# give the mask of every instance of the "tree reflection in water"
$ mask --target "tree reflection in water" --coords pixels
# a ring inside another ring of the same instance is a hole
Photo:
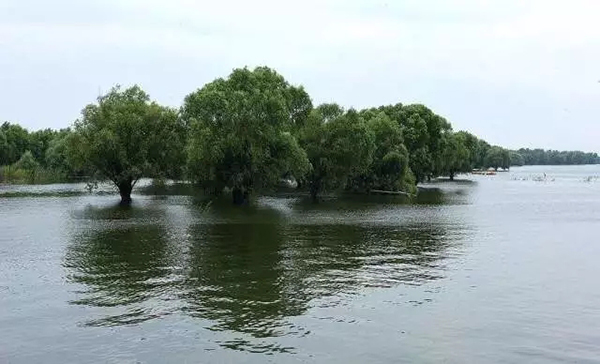
[[[71,282],[81,284],[83,289],[77,292],[81,298],[72,301],[73,304],[104,308],[108,313],[105,317],[88,321],[84,325],[95,326],[111,326],[138,323],[158,317],[166,313],[158,302],[149,302],[167,294],[172,284],[168,277],[173,273],[167,247],[166,230],[159,225],[140,222],[140,217],[156,216],[156,211],[147,211],[130,207],[110,207],[97,209],[87,209],[79,216],[101,224],[94,224],[75,236],[66,253],[64,265],[69,271],[68,278]]]
[[[346,208],[345,215],[330,209],[327,221],[321,221],[321,208],[298,207],[284,213],[270,208],[233,208],[215,207],[208,212],[195,214],[188,228],[185,253],[176,268],[169,246],[166,227],[159,224],[130,223],[113,225],[111,220],[79,235],[69,247],[65,261],[71,281],[83,285],[84,289],[74,304],[119,308],[104,318],[91,321],[88,325],[119,325],[136,323],[174,313],[207,320],[209,330],[228,333],[227,339],[219,342],[223,347],[262,352],[289,351],[294,349],[273,344],[272,338],[293,335],[300,336],[308,334],[308,329],[294,324],[293,317],[304,314],[310,307],[340,304],[340,300],[373,287],[385,288],[401,285],[417,285],[443,277],[443,262],[453,251],[448,248],[455,244],[448,230],[452,226],[431,217],[422,222],[380,224],[363,220],[362,211]],[[356,221],[347,218],[358,212]]]

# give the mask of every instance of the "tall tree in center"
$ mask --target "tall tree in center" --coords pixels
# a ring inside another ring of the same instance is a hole
[[[281,75],[266,67],[259,67],[253,70],[245,68],[236,70],[226,79],[217,79],[185,98],[182,114],[184,119],[191,129],[188,151],[188,170],[190,177],[215,193],[221,193],[226,186],[231,190],[234,203],[239,204],[246,202],[252,189],[269,187],[278,183],[282,177],[291,175],[297,177],[303,175],[310,166],[305,152],[298,144],[291,131],[304,122],[312,108],[311,100],[302,88],[291,86]]]

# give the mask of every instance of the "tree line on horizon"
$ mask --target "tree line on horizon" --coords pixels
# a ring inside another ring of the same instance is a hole
[[[235,69],[227,78],[218,78],[186,96],[180,109],[162,106],[155,102],[138,86],[123,88],[116,86],[83,109],[71,128],[56,130],[47,129],[31,132],[16,124],[5,122],[0,127],[0,180],[24,182],[54,182],[86,179],[109,180],[118,188],[123,204],[131,203],[131,191],[141,177],[192,181],[211,194],[231,193],[234,204],[245,203],[252,192],[273,188],[286,179],[293,179],[316,200],[325,191],[348,190],[367,192],[371,190],[403,191],[412,194],[416,192],[416,184],[441,175],[453,179],[456,174],[470,172],[476,168],[508,168],[512,165],[551,164],[598,164],[600,159],[596,153],[568,152],[522,149],[515,151],[492,145],[466,131],[455,132],[448,121],[422,104],[380,106],[361,110],[346,109],[333,102],[315,106],[303,87],[291,85],[277,72],[267,67]]]

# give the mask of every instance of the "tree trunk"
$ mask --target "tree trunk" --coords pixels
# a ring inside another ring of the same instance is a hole
[[[242,188],[237,188],[237,187],[232,189],[232,196],[233,204],[237,205],[241,205],[245,203],[248,196],[248,193],[243,190]]]
[[[318,202],[318,196],[321,188],[320,187],[320,182],[313,181],[310,185],[310,195],[313,201],[314,202]]]
[[[415,174],[415,185],[419,185],[417,184],[423,182],[424,178],[423,179],[423,175],[419,174]]]
[[[451,171],[449,175],[450,181],[454,181],[454,171]]]
[[[120,204],[126,206],[126,205],[130,205],[132,201],[131,197],[132,187],[132,182],[131,180],[127,180],[118,184],[118,187],[121,198],[121,200]]]

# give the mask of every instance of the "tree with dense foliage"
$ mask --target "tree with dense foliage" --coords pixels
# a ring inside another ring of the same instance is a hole
[[[408,166],[409,156],[403,140],[402,130],[396,122],[391,120],[385,112],[381,111],[378,114],[365,112],[362,112],[363,117],[367,117],[367,126],[374,136],[374,150],[372,162],[366,171],[354,179],[354,185],[367,191],[373,189],[396,191],[403,191],[411,193],[415,193],[414,182],[414,177]]]
[[[297,179],[300,188],[307,188],[315,200],[322,192],[342,189],[367,192],[376,189],[414,193],[417,183],[439,176],[453,176],[479,168],[508,168],[512,165],[551,164],[600,164],[598,153],[533,149],[508,150],[488,143],[465,131],[454,133],[448,121],[421,104],[405,105],[400,103],[364,109],[359,112],[347,110],[335,103],[323,104],[314,109],[310,97],[303,87],[290,85],[280,74],[264,66],[254,69],[236,69],[225,79],[216,79],[186,97],[180,112],[157,105],[137,86],[124,90],[117,87],[84,109],[74,129],[29,131],[19,125],[6,122],[0,125],[0,178],[11,183],[49,183],[73,180],[91,176],[111,180],[119,190],[123,203],[130,203],[133,186],[143,177],[192,181],[217,194],[229,189],[236,204],[245,203],[253,190],[276,187],[283,179]]]
[[[469,155],[468,162],[470,170],[477,168],[482,167],[482,165],[479,159],[480,149],[479,139],[474,135],[468,132],[464,131],[460,131],[454,134],[462,143],[467,150]]]
[[[510,151],[510,165],[513,166],[522,166],[525,164],[523,156],[519,153],[515,151]]]
[[[19,125],[6,122],[5,121],[0,128],[5,136],[6,140],[3,164],[8,165],[12,164],[18,161],[21,157],[29,148],[29,134],[27,130]]]
[[[409,155],[409,165],[412,172],[416,178],[416,182],[421,182],[428,178],[435,177],[436,173],[440,168],[442,149],[443,148],[442,141],[444,135],[451,132],[451,126],[444,118],[436,114],[424,105],[418,104],[408,105],[396,104],[366,110],[361,113],[366,114],[372,114],[378,111],[383,111],[402,128],[404,141],[406,147]]]
[[[225,187],[231,190],[234,203],[241,204],[247,200],[252,190],[256,188],[268,188],[274,186],[285,176],[301,176],[310,168],[305,152],[300,146],[292,133],[295,123],[304,124],[308,110],[312,108],[308,96],[302,89],[290,85],[281,75],[266,67],[259,67],[253,70],[245,69],[237,69],[226,79],[218,79],[186,97],[182,111],[185,122],[191,129],[188,150],[188,171],[190,177],[215,193],[221,193]]]
[[[443,149],[439,163],[440,169],[439,175],[449,175],[450,180],[454,180],[455,175],[459,173],[467,173],[472,171],[470,152],[467,146],[467,136],[464,134],[455,134],[449,133],[444,136],[443,141]]]
[[[31,183],[35,182],[35,177],[36,171],[39,167],[39,163],[35,159],[31,151],[27,150],[16,163],[15,162],[13,167],[24,172],[26,180]]]
[[[585,153],[581,151],[559,151],[553,150],[533,149],[523,148],[515,151],[522,156],[523,161],[523,165],[571,165],[594,164],[600,164],[600,158],[597,153]]]
[[[3,130],[0,129],[0,166],[7,164],[8,160],[8,142],[5,134]]]
[[[35,171],[35,170],[39,165],[39,164],[35,159],[31,151],[27,150],[15,164],[15,167],[23,169],[29,171]]]
[[[500,168],[507,169],[510,167],[510,156],[509,151],[501,147],[497,146],[492,146],[488,151],[486,155],[485,162],[486,167],[494,168],[496,171]]]
[[[138,85],[122,90],[118,85],[105,95],[99,97],[97,103],[86,106],[82,112],[82,116],[75,124],[74,133],[70,135],[68,142],[68,155],[72,164],[80,168],[86,166],[92,169],[100,179],[109,179],[119,190],[122,205],[131,203],[131,191],[141,177],[151,177],[160,175],[171,168],[173,156],[177,156],[184,147],[184,128],[175,110],[163,107],[150,101],[149,97]]]
[[[45,129],[29,133],[28,140],[28,147],[36,161],[42,166],[46,167],[46,152],[53,139],[57,136],[57,132],[50,129]]]
[[[492,147],[491,145],[484,140],[479,138],[478,143],[476,163],[476,167],[479,168],[484,169],[489,167],[487,164],[487,157],[488,153]]]
[[[313,200],[317,200],[320,193],[327,190],[344,189],[351,179],[365,173],[371,163],[374,149],[374,137],[364,120],[353,109],[346,112],[336,104],[325,104],[316,108],[300,134],[300,143],[306,151],[311,167],[305,179],[309,187],[310,194]]]

